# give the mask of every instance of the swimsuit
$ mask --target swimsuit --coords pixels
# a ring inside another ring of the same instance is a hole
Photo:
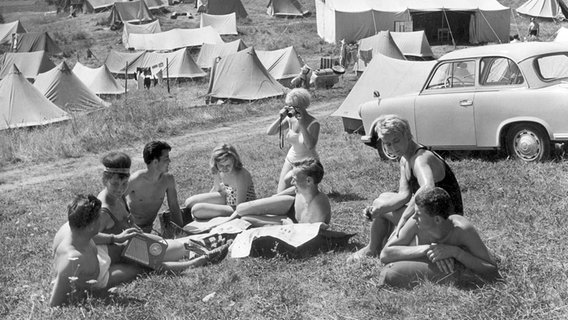
[[[223,183],[221,183],[224,188],[226,195],[226,204],[232,207],[235,209],[237,205],[237,190],[234,188],[230,186]],[[250,200],[255,200],[256,198],[255,188],[253,183],[251,183],[247,191],[245,202],[252,201]]]
[[[315,149],[308,149],[304,144],[304,138],[301,132],[296,132],[292,130],[290,125],[290,128],[287,132],[286,136],[286,140],[292,145],[288,152],[286,159],[291,164],[311,157],[316,159],[320,159]],[[315,119],[306,127],[308,128],[317,121]]]
[[[128,228],[133,226],[134,224],[131,219],[131,215],[130,214],[126,217],[121,220],[118,220],[112,213],[108,208],[104,207],[102,208],[101,209],[101,213],[105,213],[109,215],[112,220],[113,220],[114,224],[112,227],[101,231],[101,233],[114,234],[120,234],[120,233]],[[130,213],[128,207],[127,208],[126,203],[125,201],[125,206],[126,210]]]
[[[96,280],[98,281],[92,286],[95,288],[102,289],[106,287],[108,283],[109,277],[110,275],[109,270],[111,263],[111,259],[108,253],[108,245],[97,245],[97,257],[99,264],[99,274]]]
[[[422,146],[423,147],[418,148],[415,153],[421,150],[427,150],[431,152],[439,159],[444,163],[445,170],[445,174],[443,179],[435,183],[435,186],[444,189],[450,196],[455,214],[463,215],[463,206],[460,188],[458,183],[451,169],[447,163],[436,153],[430,150],[426,147]],[[408,182],[410,186],[412,193],[415,194],[420,187],[416,177],[414,175],[412,168],[411,169],[411,176]]]

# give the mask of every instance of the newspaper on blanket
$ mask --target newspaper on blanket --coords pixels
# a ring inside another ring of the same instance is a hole
[[[207,232],[213,228],[227,222],[231,220],[230,217],[216,217],[206,221],[193,221],[190,223],[184,226],[183,229],[188,232],[193,234],[197,234]]]
[[[320,230],[326,224],[320,223],[304,223],[300,224],[294,224],[262,227],[246,230],[239,234],[238,234],[230,248],[230,258],[242,258],[250,255],[252,244],[254,240],[261,237],[270,236],[285,242],[295,247],[299,247],[314,238],[319,234]]]

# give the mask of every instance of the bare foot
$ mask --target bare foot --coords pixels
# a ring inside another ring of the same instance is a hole
[[[366,246],[349,256],[348,260],[347,258],[347,263],[354,263],[358,262],[364,258],[367,257],[376,257],[377,253],[373,251],[368,247],[370,246]]]

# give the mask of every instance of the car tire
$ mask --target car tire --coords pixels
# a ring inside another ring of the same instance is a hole
[[[378,152],[379,156],[382,160],[391,161],[397,161],[399,158],[396,156],[390,153],[389,153],[387,149],[383,147],[382,140],[378,139],[377,142],[376,148]]]
[[[527,162],[541,162],[549,159],[551,154],[551,145],[550,140],[544,129],[537,125],[529,123],[520,123],[513,126],[508,131],[506,139],[507,145],[507,152],[509,156]]]

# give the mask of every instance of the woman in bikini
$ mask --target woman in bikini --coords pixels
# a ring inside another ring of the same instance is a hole
[[[315,148],[318,141],[320,125],[316,118],[308,113],[307,109],[310,104],[310,93],[305,89],[301,88],[297,88],[290,91],[287,95],[285,100],[286,106],[280,110],[280,117],[270,125],[267,131],[267,135],[274,135],[286,130],[285,138],[291,145],[281,171],[278,185],[277,194],[292,186],[286,178],[287,174],[293,169],[293,163],[302,161],[309,158],[320,159]]]
[[[348,262],[357,261],[366,256],[377,257],[382,249],[383,245],[391,233],[392,227],[396,225],[395,234],[415,212],[414,196],[418,191],[428,187],[439,187],[447,191],[451,198],[453,214],[463,215],[463,208],[460,187],[452,171],[448,165],[439,155],[414,141],[407,120],[403,119],[396,115],[385,115],[376,119],[371,126],[371,134],[375,140],[380,139],[385,147],[391,152],[400,157],[400,179],[398,192],[383,192],[378,198],[374,200],[372,205],[364,209],[364,216],[372,221],[369,244],[349,257]]]
[[[252,177],[248,170],[244,168],[240,158],[234,146],[228,144],[224,144],[214,148],[210,161],[210,167],[214,181],[213,186],[210,192],[192,196],[186,200],[185,206],[191,209],[192,216],[197,220],[207,220],[216,217],[230,216],[234,211],[238,204],[257,199]]]

